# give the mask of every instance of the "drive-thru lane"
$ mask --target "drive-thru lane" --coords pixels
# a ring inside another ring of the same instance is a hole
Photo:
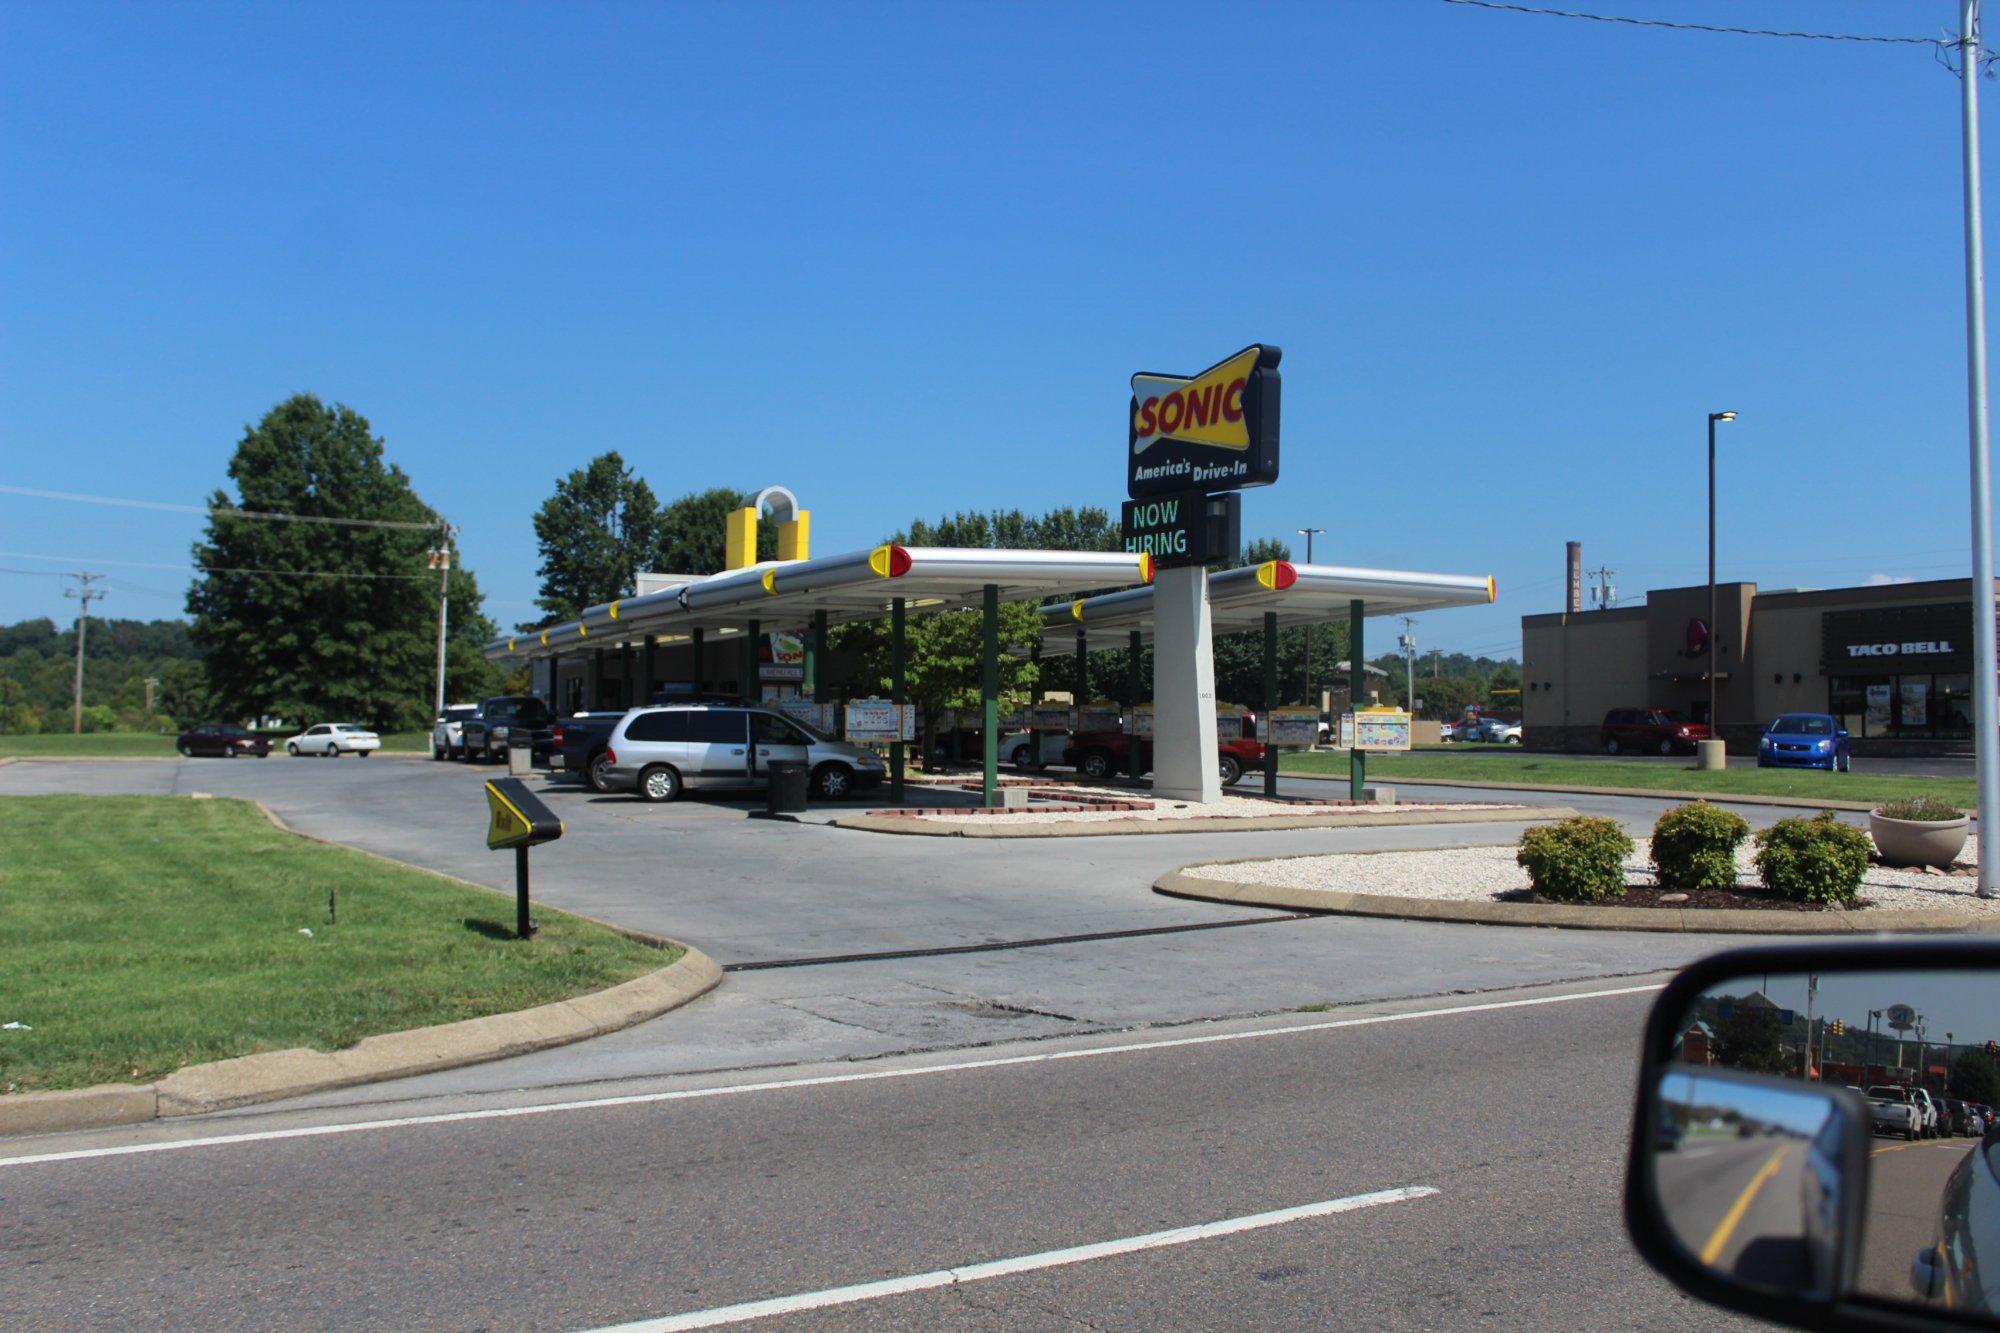
[[[1635,1051],[1649,991],[1603,994],[1493,996],[1422,1018],[1423,1005],[1234,1025],[1187,1040],[1109,1039],[789,1074],[760,1088],[205,1146],[0,1166],[1,1323],[9,1326],[587,1328],[818,1292],[1418,1187],[1439,1191],[1355,1211],[1313,1212],[1248,1230],[882,1297],[786,1318],[785,1327],[1296,1327],[1593,1326],[1612,1308],[1627,1327],[1719,1325],[1642,1268],[1623,1239],[1616,1206]],[[42,1150],[216,1133],[213,1122],[35,1143]],[[314,1129],[323,1118],[268,1113],[231,1122],[230,1130]],[[506,1111],[521,1099],[485,1098],[422,1109]]]

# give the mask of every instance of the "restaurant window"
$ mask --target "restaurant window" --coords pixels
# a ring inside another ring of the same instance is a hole
[[[1972,736],[1973,701],[1970,693],[1970,674],[1942,674],[1935,676],[1931,709],[1935,736],[1964,738]]]
[[[1856,738],[1869,734],[1866,727],[1867,677],[1837,676],[1829,679],[1829,712],[1835,716],[1839,725]]]

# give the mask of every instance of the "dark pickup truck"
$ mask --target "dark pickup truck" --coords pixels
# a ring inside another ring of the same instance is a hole
[[[602,767],[609,739],[626,710],[612,712],[582,713],[558,719],[537,736],[535,764],[552,772],[578,776],[596,792],[605,793],[613,789],[605,784]]]
[[[1076,768],[1080,776],[1095,781],[1129,772],[1132,739],[1122,731],[1080,732],[1072,736],[1064,751],[1064,762]],[[1264,745],[1256,739],[1244,738],[1218,743],[1220,775],[1224,786],[1237,782],[1249,771],[1261,769],[1264,762]],[[1139,737],[1141,771],[1150,770],[1153,756],[1151,737]],[[1248,732],[1254,724],[1246,717],[1243,729]]]
[[[536,695],[498,696],[484,700],[462,721],[460,758],[466,762],[505,761],[507,749],[526,739],[531,745],[536,733],[545,731],[551,721],[546,703]]]

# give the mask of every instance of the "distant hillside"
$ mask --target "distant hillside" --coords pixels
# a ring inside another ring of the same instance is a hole
[[[202,720],[196,715],[209,705],[200,656],[182,619],[145,621],[92,618],[85,637],[84,725],[86,730],[151,730]],[[52,620],[40,618],[0,627],[0,732],[65,731],[69,729],[76,642],[74,625],[59,628]],[[146,678],[155,679],[153,712],[146,712]]]

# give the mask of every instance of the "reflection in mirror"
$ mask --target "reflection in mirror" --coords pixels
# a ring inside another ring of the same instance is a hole
[[[1746,976],[1709,988],[1676,1021],[1671,1062],[1656,1069],[1657,1122],[1652,1150],[1652,1199],[1667,1230],[1709,1273],[1733,1283],[1819,1301],[1848,1295],[1990,1319],[2000,1307],[2000,1050],[2000,976],[1982,971],[1876,970]]]

